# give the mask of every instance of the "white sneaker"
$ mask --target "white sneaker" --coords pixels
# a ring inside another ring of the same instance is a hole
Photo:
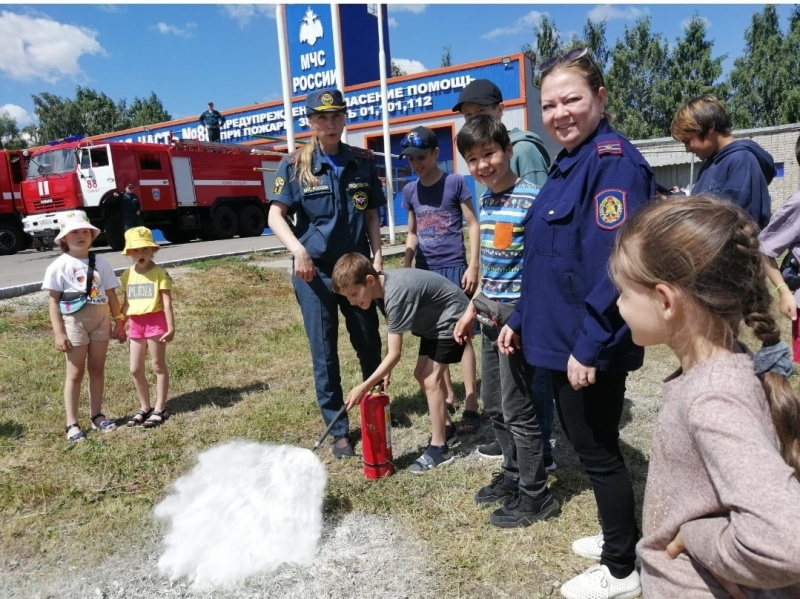
[[[611,575],[607,567],[602,564],[591,568],[562,585],[560,589],[561,595],[567,599],[632,599],[641,595],[641,586],[639,574],[636,570],[622,580]]]
[[[572,551],[577,555],[597,561],[601,559],[604,538],[602,534],[586,537],[577,540],[572,543]]]

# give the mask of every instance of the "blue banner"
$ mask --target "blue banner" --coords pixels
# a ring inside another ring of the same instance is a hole
[[[331,13],[331,5],[285,4],[286,24],[290,71],[291,96],[304,95],[313,90],[334,87],[336,83],[336,66],[334,52],[334,42]]]

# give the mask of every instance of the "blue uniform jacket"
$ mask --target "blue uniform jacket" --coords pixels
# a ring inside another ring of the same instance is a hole
[[[521,335],[526,360],[533,365],[565,372],[570,354],[583,364],[608,373],[618,374],[637,369],[643,362],[643,349],[632,342],[629,328],[620,317],[616,303],[618,294],[609,276],[607,264],[618,229],[631,215],[655,196],[655,180],[651,168],[630,142],[615,131],[604,119],[592,135],[569,154],[565,149],[559,153],[544,185],[525,218],[525,256],[522,283],[522,294],[508,323],[513,330]]]
[[[214,128],[219,128],[225,124],[226,120],[225,118],[219,111],[215,110],[211,111],[205,110],[198,119],[200,123],[206,126]]]
[[[290,154],[280,164],[270,199],[286,205],[290,214],[296,214],[296,223],[293,228],[295,235],[317,265],[329,270],[341,256],[350,252],[358,252],[370,257],[370,249],[366,226],[365,210],[376,209],[387,204],[381,183],[375,171],[373,154],[366,150],[355,148],[339,143],[339,163],[342,168],[338,179],[333,168],[324,158],[320,149],[316,149],[312,159],[312,170],[319,180],[315,186],[303,186],[295,175],[297,152]]]

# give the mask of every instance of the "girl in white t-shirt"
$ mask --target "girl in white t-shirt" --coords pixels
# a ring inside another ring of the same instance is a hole
[[[165,270],[153,262],[153,254],[161,248],[153,240],[152,233],[147,227],[134,227],[125,232],[126,245],[122,255],[130,257],[135,263],[121,275],[121,287],[125,296],[122,307],[123,314],[130,320],[128,334],[130,341],[130,368],[140,400],[140,410],[127,421],[128,426],[143,425],[146,429],[160,426],[169,416],[166,407],[169,383],[169,376],[166,364],[166,344],[174,338],[175,330],[171,296],[172,280]],[[156,376],[156,399],[155,408],[151,407],[149,385],[145,372],[145,359],[149,349],[151,357],[151,364]]]
[[[95,255],[91,286],[84,306],[71,314],[62,314],[59,305],[63,294],[85,294],[87,289],[87,275],[90,269],[90,246],[101,231],[92,225],[84,212],[75,210],[65,213],[61,220],[61,227],[55,242],[60,244],[63,254],[50,264],[46,271],[42,289],[49,291],[49,313],[57,350],[66,354],[66,373],[64,391],[66,422],[65,432],[69,442],[73,443],[85,440],[85,435],[78,423],[78,404],[83,376],[88,367],[89,381],[90,420],[93,429],[108,432],[117,427],[114,422],[102,413],[105,363],[109,340],[112,336],[121,342],[126,339],[120,306],[115,292],[118,282],[111,266],[102,256]],[[112,329],[111,319],[116,323]]]

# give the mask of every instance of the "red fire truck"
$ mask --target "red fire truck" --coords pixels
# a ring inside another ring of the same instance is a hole
[[[0,255],[10,255],[31,246],[31,240],[23,231],[22,215],[24,214],[24,207],[21,194],[21,183],[25,176],[25,160],[22,150],[0,150]]]
[[[275,152],[254,153],[252,149],[234,145],[191,141],[174,141],[169,144],[102,142],[79,140],[40,148],[31,153],[27,176],[22,185],[22,193],[27,216],[23,219],[24,231],[33,237],[36,247],[51,246],[58,230],[60,212],[71,209],[84,209],[93,224],[103,231],[106,243],[116,250],[124,248],[124,234],[118,196],[130,182],[140,200],[145,225],[152,229],[159,229],[168,241],[180,243],[199,237],[205,240],[257,236],[261,235],[266,225],[267,194],[274,184],[275,172],[282,154]]]

